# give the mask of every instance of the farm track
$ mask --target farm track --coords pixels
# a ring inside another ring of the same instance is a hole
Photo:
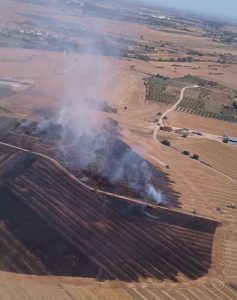
[[[157,139],[157,134],[160,129],[161,126],[163,126],[163,121],[164,117],[166,117],[168,113],[169,113],[176,109],[176,108],[183,99],[185,90],[191,88],[197,88],[200,86],[195,85],[193,86],[189,86],[185,87],[181,90],[180,97],[177,101],[172,107],[168,109],[164,112],[162,114],[160,117],[159,121],[159,125],[157,125],[153,133],[153,138],[156,143],[160,143],[159,142]]]
[[[103,300],[112,300],[110,299],[118,300],[122,299],[131,300],[185,300],[189,299],[198,300],[206,299],[209,300],[235,300],[237,295],[236,291],[228,285],[225,285],[221,287],[212,285],[183,288],[168,288],[164,286],[159,288],[135,287],[130,286],[128,287],[114,287],[92,284],[77,285],[67,284],[62,284],[60,285],[52,284],[49,289],[45,284],[38,284],[33,282],[30,284],[25,282],[16,284],[2,283],[0,287],[0,299],[6,300],[17,299],[15,300],[28,299],[45,299],[74,300]]]

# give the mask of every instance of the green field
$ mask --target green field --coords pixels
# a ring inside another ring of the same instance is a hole
[[[185,86],[197,84],[200,85],[200,88],[186,90],[184,98],[175,110],[188,113],[231,122],[237,122],[237,109],[233,109],[233,95],[232,91],[222,91],[223,87],[221,87],[212,82],[210,82],[188,75],[181,78],[171,79],[163,77],[159,75],[150,77],[146,82],[146,100],[160,102],[168,105],[172,105],[178,100],[181,89]]]
[[[155,76],[152,76],[147,80],[146,85],[146,100],[148,100],[165,103],[165,104],[169,105],[170,104],[174,104],[177,100],[177,98],[180,92],[180,89],[176,86],[172,84],[172,80],[160,78]]]
[[[200,93],[198,97],[184,97],[180,104],[178,106],[176,110],[179,111],[211,118],[227,121],[232,122],[237,122],[237,110],[232,107],[230,106],[232,105],[225,105],[226,99],[223,98],[223,102],[222,102],[214,97],[211,93],[207,94],[206,97]]]

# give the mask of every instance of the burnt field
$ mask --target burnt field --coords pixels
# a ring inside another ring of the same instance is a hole
[[[132,204],[128,201],[99,194],[84,187],[75,181],[55,164],[43,158],[11,149],[1,145],[0,150],[0,220],[0,243],[1,251],[0,266],[1,270],[27,274],[44,275],[60,275],[90,277],[100,280],[109,279],[120,279],[126,281],[137,281],[143,278],[155,278],[159,280],[177,281],[181,280],[196,279],[206,274],[211,266],[211,259],[213,239],[217,223],[213,221],[194,216],[168,210],[160,207],[154,208],[139,204]],[[14,164],[14,173],[9,171]]]
[[[136,152],[123,142],[118,131],[116,122],[111,121],[99,132],[93,133],[93,135],[85,135],[83,132],[80,136],[76,136],[68,127],[64,128],[59,124],[54,123],[49,120],[45,120],[41,123],[29,120],[16,120],[12,118],[0,118],[0,126],[4,127],[4,132],[1,137],[4,142],[35,152],[45,155],[54,159],[85,184],[95,189],[138,199],[150,203],[154,203],[172,208],[180,206],[179,199],[179,194],[173,190],[171,182],[166,173],[155,167],[145,160]]]

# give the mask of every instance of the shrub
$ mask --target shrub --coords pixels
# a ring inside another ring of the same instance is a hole
[[[185,150],[181,153],[188,156],[190,155],[190,152]]]
[[[199,159],[199,155],[195,154],[193,154],[192,159],[198,160]]]
[[[166,139],[160,141],[161,143],[162,144],[168,146],[172,145],[171,144],[169,140],[164,140]]]

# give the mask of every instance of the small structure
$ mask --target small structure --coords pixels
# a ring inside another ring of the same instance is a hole
[[[237,137],[228,136],[227,132],[226,134],[225,132],[223,135],[223,143],[228,143],[237,145]]]
[[[223,143],[228,143],[228,134],[225,132],[223,135]]]
[[[219,213],[223,214],[223,212],[222,208],[218,207],[216,209]]]
[[[177,134],[181,135],[183,137],[187,137],[189,134],[189,130],[185,128],[180,128],[182,129],[176,129],[174,132]]]

